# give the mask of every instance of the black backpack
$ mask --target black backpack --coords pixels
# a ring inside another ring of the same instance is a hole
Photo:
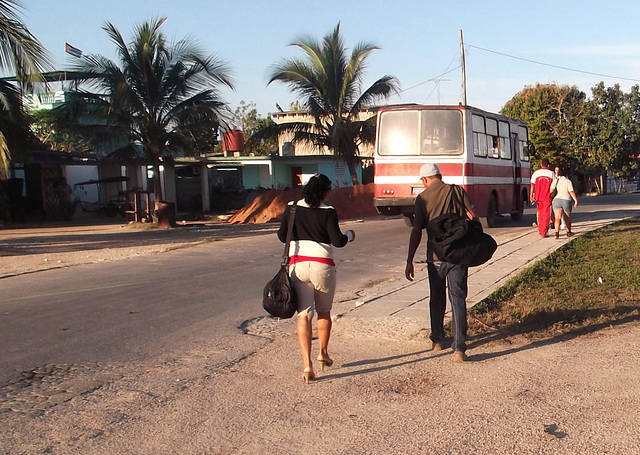
[[[469,219],[453,212],[454,201],[464,207],[460,199],[458,187],[450,184],[451,190],[448,212],[433,219],[427,224],[428,240],[432,249],[438,258],[443,261],[468,267],[476,266],[486,263],[493,255],[497,248],[497,243],[490,235],[485,233],[479,221]]]

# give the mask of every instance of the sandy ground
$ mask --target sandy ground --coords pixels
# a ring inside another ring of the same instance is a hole
[[[637,428],[640,421],[640,323],[629,323],[577,338],[560,337],[540,342],[471,340],[469,363],[453,365],[449,349],[439,353],[428,352],[424,329],[414,320],[396,319],[393,328],[384,319],[363,322],[347,315],[335,322],[331,345],[335,366],[320,374],[317,383],[303,384],[293,321],[254,320],[246,329],[251,350],[240,358],[223,360],[212,341],[202,340],[187,351],[136,364],[45,365],[0,389],[0,454],[506,454],[640,454],[640,436]],[[120,260],[140,254],[154,254],[201,241],[205,227],[184,229],[191,237],[168,241],[161,232],[131,233],[112,225],[112,236],[79,225],[75,227],[104,242],[84,251],[63,236],[54,251],[33,250],[12,257],[0,256],[0,266],[5,274],[28,272],[51,266],[69,266],[76,263]],[[47,235],[38,229],[30,235]]]
[[[254,349],[242,358],[219,363],[214,345],[204,342],[179,356],[154,359],[143,364],[107,364],[47,366],[3,390],[0,396],[0,453],[12,454],[376,454],[640,454],[638,364],[640,327],[636,324],[612,328],[582,338],[516,345],[478,340],[471,345],[471,361],[463,365],[452,364],[449,350],[438,353],[427,352],[424,337],[406,328],[385,337],[371,327],[355,326],[348,316],[336,322],[331,346],[336,365],[319,375],[319,380],[309,385],[301,383],[297,345],[291,321],[282,321],[276,329],[265,326],[251,334]]]

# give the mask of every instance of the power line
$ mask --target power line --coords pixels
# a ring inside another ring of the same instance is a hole
[[[616,76],[609,75],[598,73],[575,69],[566,67],[537,61],[515,56],[500,52],[476,46],[467,44],[467,47],[476,49],[490,53],[503,56],[514,59],[524,61],[535,64],[564,70],[574,72],[602,77],[622,80],[634,82],[640,82],[640,80],[635,79]]]
[[[539,65],[550,67],[578,73],[591,75],[608,78],[640,83],[640,80],[636,79],[610,75],[582,70],[541,62],[512,55],[501,52],[488,49],[473,45],[466,44],[466,48],[472,48],[502,56]],[[461,64],[449,70],[446,70],[438,76],[431,78],[400,91],[399,93],[403,93],[411,90],[430,82],[438,82],[442,77],[455,71],[461,68]],[[429,95],[429,98],[436,88],[436,86]]]
[[[407,91],[411,90],[427,83],[436,81],[441,80],[442,80],[442,76],[444,76],[460,68],[461,67],[460,65],[450,70],[446,71],[435,77],[426,80],[417,84],[406,89],[401,90],[399,93],[403,93]]]

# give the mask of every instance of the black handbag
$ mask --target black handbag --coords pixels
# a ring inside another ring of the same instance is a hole
[[[294,204],[290,212],[286,239],[284,248],[283,259],[279,270],[276,274],[266,285],[263,291],[263,295],[262,306],[269,314],[275,317],[286,319],[293,317],[297,310],[297,295],[291,283],[288,271],[289,253],[289,247],[295,215],[296,205]]]
[[[439,259],[443,261],[468,267],[476,266],[486,263],[493,255],[497,248],[497,243],[491,236],[483,231],[482,226],[477,220],[470,220],[456,213],[445,213],[430,221],[427,226],[428,240],[433,251]],[[456,185],[451,185],[451,194],[449,204],[449,212],[453,211],[453,200],[459,200],[456,189]],[[461,204],[464,208],[463,202],[457,202]]]

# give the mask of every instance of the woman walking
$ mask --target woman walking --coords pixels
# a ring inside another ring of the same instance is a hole
[[[316,325],[319,347],[317,359],[321,369],[332,366],[333,362],[328,353],[328,345],[332,326],[331,311],[336,288],[336,270],[333,258],[333,247],[343,247],[355,238],[354,230],[349,230],[343,234],[338,224],[338,217],[335,209],[325,204],[324,199],[331,190],[332,182],[328,177],[322,174],[314,174],[303,188],[303,199],[290,202],[286,207],[277,237],[284,243],[287,235],[288,222],[292,206],[296,205],[289,252],[289,273],[298,298],[297,334],[303,361],[303,379],[306,384],[316,379],[311,358],[312,342],[312,321],[317,311]]]
[[[561,222],[564,218],[564,223],[566,227],[567,237],[572,236],[571,225],[571,215],[573,206],[578,207],[578,200],[571,180],[566,177],[566,170],[561,167],[558,170],[558,177],[552,184],[550,188],[551,193],[558,191],[553,200],[552,205],[554,216],[555,238],[558,239],[560,235]]]

